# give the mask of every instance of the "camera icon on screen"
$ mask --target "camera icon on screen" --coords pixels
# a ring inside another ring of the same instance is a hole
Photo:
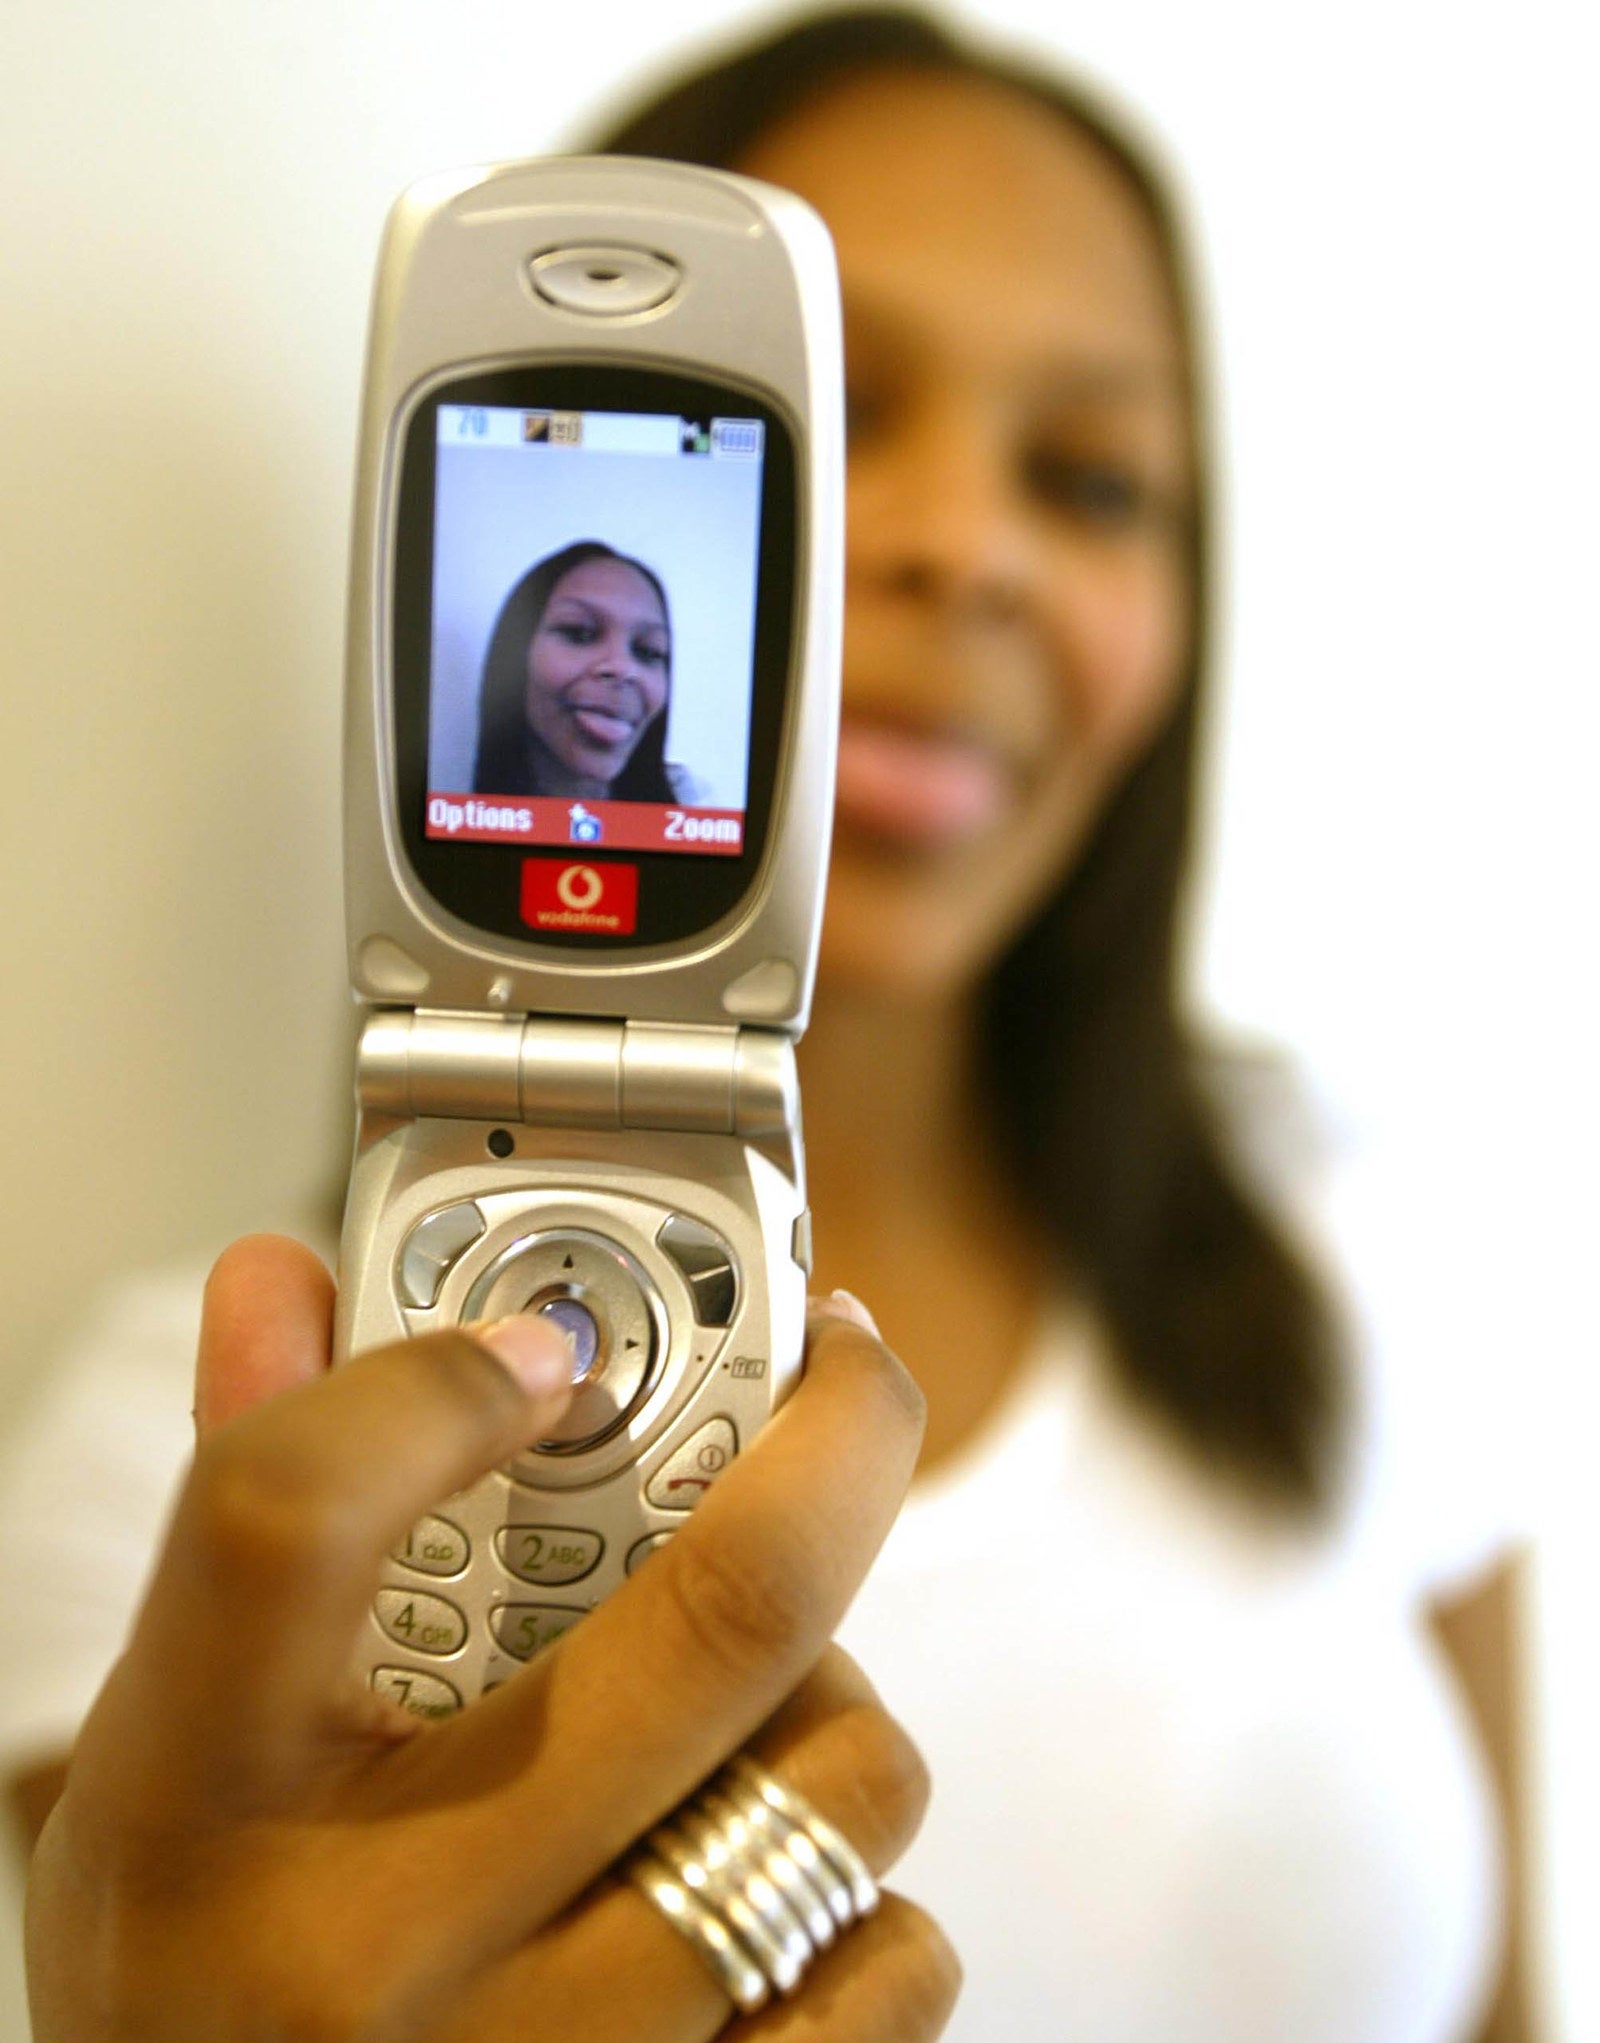
[[[601,819],[585,808],[581,802],[574,802],[568,810],[569,840],[578,843],[595,843],[603,838],[603,825]]]

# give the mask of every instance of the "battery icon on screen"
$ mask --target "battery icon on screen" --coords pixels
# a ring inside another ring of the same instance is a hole
[[[714,418],[711,427],[711,455],[727,458],[758,458],[763,450],[764,426],[760,419]]]

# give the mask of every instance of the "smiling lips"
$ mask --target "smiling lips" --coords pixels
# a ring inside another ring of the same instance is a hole
[[[974,740],[846,717],[841,729],[838,759],[837,810],[839,822],[881,839],[896,841],[909,848],[935,850],[959,846],[983,834],[999,820],[1011,796],[1014,774],[994,751]]]

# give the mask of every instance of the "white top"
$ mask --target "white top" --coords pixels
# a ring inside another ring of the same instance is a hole
[[[1423,1598],[1481,1563],[1500,1528],[1475,1458],[1439,1419],[1471,1404],[1418,1374],[1367,1378],[1364,1475],[1334,1531],[1311,1542],[1262,1527],[1181,1464],[1118,1402],[1088,1328],[1062,1321],[980,1444],[914,1495],[841,1635],[929,1757],[937,1795],[925,1830],[893,1881],[935,1911],[964,1957],[968,1985],[949,2035],[963,2043],[1439,2043],[1465,2034],[1495,1958],[1498,1866],[1485,1783],[1456,1697],[1419,1621]],[[189,1271],[127,1286],[106,1304],[17,1436],[0,1487],[7,1637],[26,1644],[0,1694],[0,1750],[14,1766],[65,1745],[119,1645],[187,1447],[199,1276]],[[1435,1349],[1460,1357],[1429,1314]]]
[[[934,1811],[893,1881],[936,1914],[967,1965],[967,1987],[947,2037],[965,2043],[1460,2043],[1483,1993],[1498,1941],[1498,1862],[1488,1789],[1457,1698],[1418,1620],[1417,1596],[1359,1536],[1309,1544],[1267,1534],[1181,1467],[1118,1402],[1085,1329],[1061,1330],[981,1449],[914,1494],[840,1635],[921,1747],[934,1777]]]

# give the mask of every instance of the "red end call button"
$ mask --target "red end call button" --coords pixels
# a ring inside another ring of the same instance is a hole
[[[561,859],[528,859],[522,863],[520,909],[522,920],[533,929],[612,935],[632,934],[636,929],[639,868],[633,864],[608,862],[603,864]]]

